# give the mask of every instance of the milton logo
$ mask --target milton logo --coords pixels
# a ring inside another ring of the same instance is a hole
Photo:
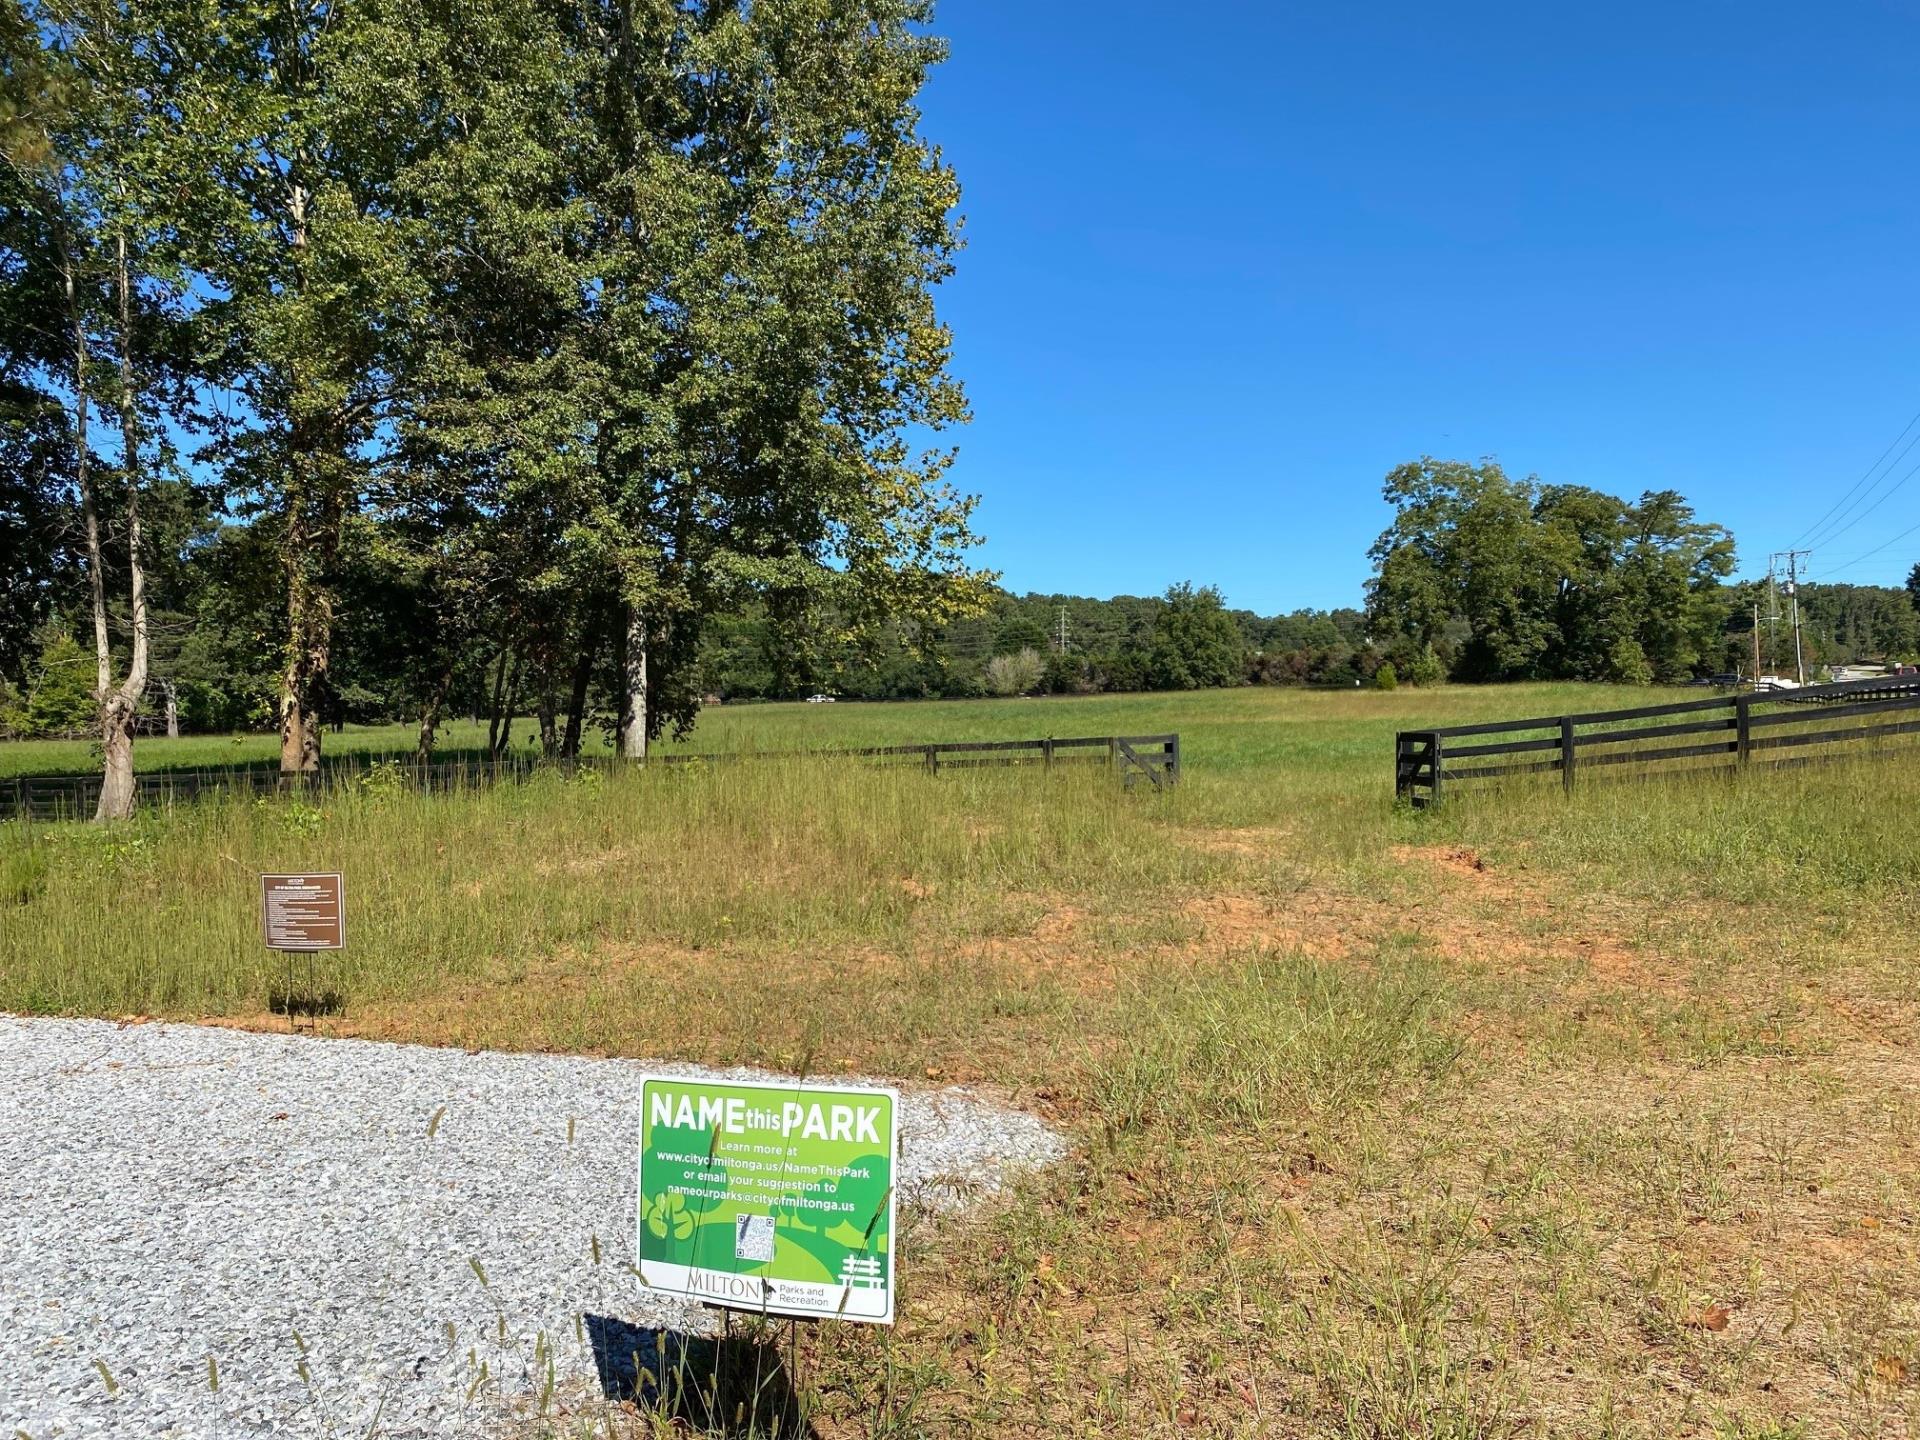
[[[771,1297],[772,1289],[768,1285],[763,1295],[762,1288],[765,1282],[757,1278],[696,1269],[690,1272],[688,1289],[691,1293],[709,1295],[726,1299],[743,1300],[758,1302]]]

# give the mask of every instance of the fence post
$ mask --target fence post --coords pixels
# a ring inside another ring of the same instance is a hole
[[[929,743],[925,748],[926,764],[929,773],[937,774],[939,768],[937,746]]]
[[[1575,784],[1576,742],[1573,718],[1569,716],[1562,716],[1560,722],[1560,748],[1563,777],[1563,788],[1570,793]]]
[[[1169,778],[1171,783],[1178,784],[1181,773],[1181,759],[1180,736],[1176,733],[1171,736],[1167,746],[1169,756],[1168,767]]]
[[[1053,738],[1049,736],[1042,741],[1043,757],[1043,767],[1047,769],[1051,768],[1054,756]]]
[[[1735,711],[1737,764],[1745,764],[1750,761],[1751,751],[1750,715],[1751,703],[1751,695],[1744,693],[1736,696],[1734,703]]]
[[[1438,732],[1430,732],[1430,761],[1431,771],[1429,804],[1437,807],[1442,797],[1443,768],[1443,753],[1442,738]]]

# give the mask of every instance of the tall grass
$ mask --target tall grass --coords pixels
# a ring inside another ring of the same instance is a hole
[[[972,772],[940,777],[859,766],[775,762],[537,778],[529,784],[438,796],[368,787],[306,800],[222,799],[149,812],[124,827],[10,827],[0,848],[0,872],[15,895],[0,929],[0,1007],[65,1013],[222,1012],[263,1006],[283,963],[261,948],[257,873],[274,870],[340,870],[346,877],[348,946],[324,962],[341,990],[358,1002],[379,1001],[473,981],[513,982],[568,951],[605,941],[643,948],[674,964],[701,950],[818,951],[824,947],[899,946],[927,895],[916,876],[938,887],[943,913],[960,928],[989,931],[1026,920],[1021,900],[1098,885],[1166,886],[1204,869],[1204,860],[1153,841],[1142,815],[1153,799],[1123,792],[1105,771]]]
[[[1776,772],[1586,784],[1570,797],[1548,782],[1461,794],[1434,815],[1397,812],[1390,799],[1391,732],[1417,714],[1428,724],[1571,700],[1560,687],[1524,687],[1527,693],[1461,690],[1376,696],[1224,691],[1192,698],[1187,781],[1172,795],[1124,791],[1101,767],[925,773],[810,760],[657,767],[425,797],[380,780],[308,800],[226,798],[148,811],[126,826],[0,826],[0,1008],[67,1013],[236,1014],[263,1007],[284,965],[260,946],[256,874],[265,870],[339,869],[347,876],[349,945],[327,961],[332,982],[356,1005],[528,983],[565,1010],[568,965],[611,948],[633,963],[594,974],[586,995],[635,1008],[648,967],[712,957],[716,1005],[754,960],[793,974],[855,952],[895,957],[890,983],[909,988],[941,959],[939,941],[1026,934],[1062,904],[1095,912],[1112,932],[1174,925],[1187,902],[1252,869],[1272,895],[1332,882],[1408,904],[1416,928],[1424,873],[1395,859],[1396,847],[1471,846],[1545,885],[1572,881],[1685,904],[1701,898],[1794,908],[1801,926],[1905,905],[1920,877],[1920,852],[1907,838],[1920,778],[1887,758]],[[1165,697],[1100,697],[1088,725],[1174,721],[1173,715],[1115,713]],[[1240,827],[1261,838],[1225,853],[1204,841]],[[1024,733],[1038,723],[1016,703],[996,723]],[[838,731],[842,739],[880,739],[863,719]],[[921,707],[799,707],[892,715]]]
[[[1316,757],[1375,761],[1396,728],[1642,704],[1672,696],[1635,687],[1540,684],[1417,691],[1311,691],[1263,687],[1197,692],[981,700],[818,705],[799,703],[727,705],[703,709],[690,736],[662,742],[668,752],[782,751],[927,742],[1179,732],[1207,765],[1246,768]],[[279,754],[276,734],[256,733],[139,739],[135,762],[147,770],[272,764]],[[91,773],[99,768],[98,747],[85,740],[0,742],[0,777],[47,773]],[[328,755],[412,755],[417,735],[409,725],[349,726],[322,735]],[[438,744],[444,752],[476,751],[486,745],[486,724],[458,718],[441,729]],[[522,717],[512,729],[515,752],[527,754],[535,740],[534,726]],[[588,751],[605,753],[605,736],[591,729]]]

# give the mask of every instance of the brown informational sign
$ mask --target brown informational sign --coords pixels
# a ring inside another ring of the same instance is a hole
[[[270,949],[305,951],[344,948],[344,886],[341,874],[262,875],[262,913],[265,942]]]

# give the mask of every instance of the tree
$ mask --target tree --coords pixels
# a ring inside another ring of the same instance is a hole
[[[96,819],[107,820],[130,816],[134,804],[133,725],[148,682],[149,632],[141,495],[147,483],[142,440],[143,381],[135,327],[151,303],[152,290],[136,291],[137,280],[156,278],[146,269],[136,276],[136,252],[147,230],[143,210],[152,189],[154,135],[167,124],[154,105],[152,53],[131,43],[128,13],[109,4],[78,2],[9,13],[13,56],[6,77],[10,93],[3,154],[26,204],[37,211],[62,303],[66,341],[65,398],[71,414],[73,484],[78,496],[90,594],[103,774]],[[124,529],[120,537],[128,583],[130,648],[123,674],[116,683],[108,597],[108,548],[103,529],[103,482],[116,483]],[[89,417],[96,405],[118,411],[119,474],[108,477],[90,449]],[[111,354],[111,370],[96,370],[96,349]]]
[[[1220,591],[1213,587],[1197,588],[1184,581],[1169,588],[1153,623],[1151,647],[1146,661],[1150,686],[1157,689],[1213,688],[1240,683],[1244,677],[1244,642],[1238,624],[1226,611]]]
[[[48,554],[7,577],[0,671],[77,572],[99,582],[96,635],[126,676],[102,701],[109,731],[131,738],[153,619],[151,506],[183,419],[170,342],[190,330],[198,363],[185,385],[209,421],[199,462],[218,485],[224,529],[202,539],[201,589],[168,597],[194,629],[169,650],[167,679],[202,715],[252,713],[267,650],[285,771],[319,765],[322,720],[404,704],[418,716],[424,754],[451,699],[498,675],[501,708],[528,697],[550,752],[575,752],[597,686],[627,754],[695,713],[702,629],[717,615],[750,607],[837,657],[866,652],[886,688],[978,683],[915,651],[915,636],[980,610],[988,592],[967,562],[972,502],[946,482],[951,453],[925,439],[967,417],[932,294],[952,268],[957,182],[920,130],[916,94],[941,54],[924,0],[589,0],[567,7],[526,0],[355,0],[260,8],[232,0],[31,0],[40,11],[4,10],[9,173],[0,188],[0,247],[32,258],[0,273],[39,350],[4,377],[31,380],[0,443],[33,483],[0,495],[0,530],[71,510],[92,562]],[[117,442],[80,428],[104,409],[119,419]]]
[[[1045,662],[1038,651],[1030,648],[1010,654],[994,655],[985,666],[985,679],[988,690],[995,695],[1006,696],[1025,694],[1033,690],[1040,682],[1045,672]]]
[[[188,255],[205,299],[201,316],[215,361],[207,380],[230,394],[207,457],[219,465],[232,502],[272,535],[282,574],[283,633],[279,706],[282,769],[308,772],[319,765],[321,716],[330,680],[338,555],[344,526],[361,502],[369,463],[389,421],[390,339],[410,333],[417,296],[404,260],[407,217],[391,187],[393,170],[414,147],[431,144],[439,133],[388,95],[386,82],[418,52],[381,7],[309,1],[259,8],[233,3],[180,7],[153,40],[174,55],[162,108],[185,117],[172,156],[180,206],[191,209]]]
[[[1050,648],[1049,638],[1043,626],[1031,617],[1014,613],[1003,620],[993,641],[993,654],[1003,656],[1028,650],[1043,653]]]
[[[1698,522],[1682,497],[1671,491],[1646,492],[1633,504],[1586,487],[1544,486],[1536,479],[1512,480],[1491,460],[1477,466],[1428,458],[1399,467],[1386,480],[1385,495],[1396,511],[1394,522],[1369,552],[1376,568],[1368,588],[1370,629],[1398,653],[1435,653],[1455,677],[1468,680],[1636,678],[1674,680],[1718,663],[1724,605],[1718,585],[1734,564],[1733,539],[1723,528]]]
[[[913,450],[907,432],[939,429],[965,419],[963,395],[947,373],[950,337],[933,312],[932,289],[950,272],[957,188],[950,170],[917,131],[916,94],[944,48],[919,29],[929,13],[922,0],[798,0],[777,6],[720,3],[695,9],[614,1],[589,13],[587,54],[605,58],[590,133],[601,142],[584,163],[599,255],[588,318],[591,354],[608,358],[594,420],[595,502],[585,534],[624,611],[622,753],[642,755],[648,735],[691,720],[690,663],[702,617],[751,593],[783,611],[828,608],[852,631],[904,614],[935,622],[978,606],[983,596],[963,562],[971,503],[944,483],[949,452]]]
[[[93,729],[98,720],[98,697],[89,680],[93,660],[71,636],[58,631],[48,637],[38,657],[38,664],[23,707],[23,729],[29,737],[60,737],[84,734]]]

